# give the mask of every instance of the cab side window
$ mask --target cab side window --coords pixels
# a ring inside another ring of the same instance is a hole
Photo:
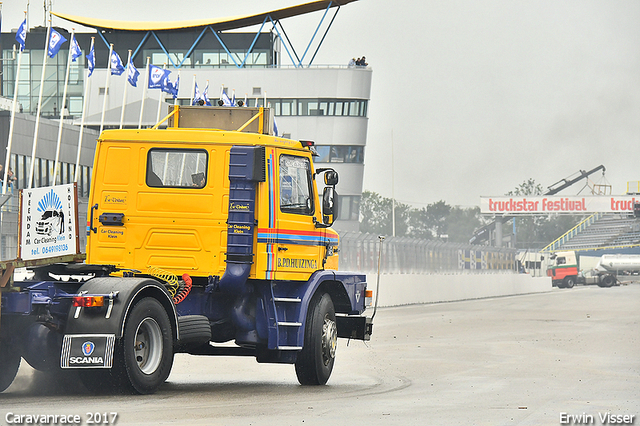
[[[207,182],[208,156],[206,150],[184,149],[151,149],[148,154],[147,161],[146,184],[151,187],[171,187],[196,188],[203,188]]]
[[[281,155],[279,160],[280,172],[279,180],[280,186],[280,208],[282,212],[307,215],[312,215],[314,212],[314,206],[312,194],[312,182],[310,162],[308,158],[285,155]]]

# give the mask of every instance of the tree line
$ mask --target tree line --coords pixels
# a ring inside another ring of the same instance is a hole
[[[405,203],[395,201],[395,235],[421,239],[440,239],[451,242],[468,243],[475,231],[493,221],[493,217],[483,216],[479,207],[465,208],[448,204],[443,199],[421,208],[417,208]],[[535,216],[520,216],[513,218],[503,225],[503,235],[509,235],[515,227],[517,248],[538,249],[547,245],[577,224],[585,216],[569,215],[537,215]],[[360,204],[360,232],[382,235],[392,235],[393,200],[382,196],[375,192],[367,190],[363,192]],[[530,178],[505,195],[518,196],[533,196],[542,195],[543,187]]]

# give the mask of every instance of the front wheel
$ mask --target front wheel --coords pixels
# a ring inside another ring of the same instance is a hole
[[[15,378],[19,369],[21,358],[19,353],[14,346],[4,340],[0,340],[0,392],[2,392],[10,386]]]
[[[575,278],[571,277],[566,277],[564,280],[564,287],[567,288],[573,288],[575,284]]]
[[[307,316],[303,348],[298,355],[295,367],[298,380],[303,385],[322,385],[327,382],[331,374],[334,364],[337,345],[337,331],[335,309],[330,296],[326,293],[318,293],[312,299]]]

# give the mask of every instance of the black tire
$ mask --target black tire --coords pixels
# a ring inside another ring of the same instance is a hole
[[[90,392],[96,394],[106,394],[119,391],[126,393],[151,394],[167,379],[171,370],[174,356],[172,332],[168,315],[160,303],[156,299],[148,297],[141,300],[134,305],[125,323],[124,336],[116,342],[113,358],[113,367],[109,369],[93,369],[79,370],[80,379]]]
[[[565,277],[563,285],[566,288],[573,288],[575,284],[575,278],[570,276],[566,276],[568,277]]]
[[[178,343],[178,347],[193,346],[197,346],[207,344],[211,339],[212,334],[211,330],[211,326],[208,318],[201,315],[187,315],[185,316],[178,317],[178,326],[180,339]]]
[[[295,367],[298,380],[301,385],[322,385],[327,382],[331,374],[334,364],[337,345],[337,330],[334,304],[327,293],[318,293],[312,298],[307,316],[303,348],[298,355]]]
[[[114,353],[114,369],[117,363],[124,367],[124,372],[126,376],[125,386],[136,393],[143,394],[152,394],[166,380],[170,373],[173,361],[173,342],[171,324],[168,316],[160,302],[153,298],[149,297],[141,300],[134,305],[125,323],[124,334],[122,340],[122,350]],[[116,359],[115,355],[120,355]]]
[[[610,275],[606,275],[602,280],[602,287],[606,287],[607,288],[611,287],[615,284],[617,280],[614,276]]]
[[[0,392],[2,392],[10,386],[15,378],[19,369],[21,357],[15,347],[8,342],[1,340],[0,343]]]

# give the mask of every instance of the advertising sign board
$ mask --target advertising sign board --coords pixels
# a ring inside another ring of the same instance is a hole
[[[525,214],[546,214],[550,213],[573,214],[593,213],[597,212],[608,213],[628,213],[633,214],[635,204],[640,201],[640,197],[634,196],[499,196],[497,197],[481,197],[480,206],[482,214],[506,214],[510,215]]]
[[[20,205],[20,217],[18,258],[23,260],[42,259],[79,253],[78,234],[77,195],[76,184],[69,184],[21,190]]]

